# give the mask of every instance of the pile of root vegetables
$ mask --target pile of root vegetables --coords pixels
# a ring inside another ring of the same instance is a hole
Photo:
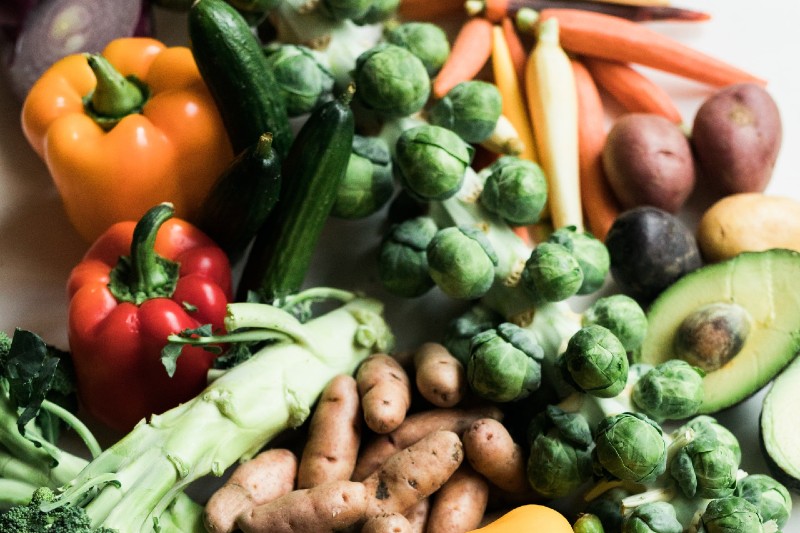
[[[374,354],[362,363],[355,376],[339,375],[325,389],[308,425],[308,432],[299,449],[290,447],[271,448],[238,466],[224,485],[213,494],[205,508],[204,520],[208,530],[215,533],[239,530],[246,532],[332,531],[360,527],[362,532],[394,532],[431,531],[442,533],[473,530],[494,516],[488,511],[536,500],[525,474],[525,455],[501,422],[503,415],[498,407],[469,396],[463,365],[439,343],[425,343],[403,361],[387,354]]]

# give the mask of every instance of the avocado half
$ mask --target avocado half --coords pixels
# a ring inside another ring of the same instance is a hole
[[[735,304],[744,310],[749,322],[749,331],[735,355],[717,369],[708,371],[704,378],[704,400],[699,412],[710,414],[732,406],[754,394],[779,374],[800,352],[800,253],[782,249],[773,249],[768,251],[742,253],[726,261],[704,266],[684,276],[659,295],[648,310],[648,333],[640,349],[633,357],[635,361],[654,365],[677,357],[676,341],[678,331],[685,319],[708,304]]]
[[[768,466],[774,477],[792,490],[800,492],[800,428],[792,422],[800,402],[800,358],[797,358],[775,379],[764,398],[760,418],[760,445]]]

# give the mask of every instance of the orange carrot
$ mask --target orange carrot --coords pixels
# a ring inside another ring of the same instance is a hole
[[[464,13],[464,0],[402,0],[398,8],[398,12],[402,19],[420,21],[429,21],[451,16],[459,15]]]
[[[597,87],[589,71],[580,60],[572,59],[572,63],[578,100],[578,119],[580,182],[580,193],[588,227],[591,233],[599,239],[604,240],[609,228],[621,210],[605,177],[601,157],[606,137],[605,118],[603,106]]]
[[[535,142],[526,103],[522,92],[520,79],[518,78],[509,44],[505,38],[505,34],[501,26],[494,26],[493,33],[492,64],[495,83],[502,97],[502,110],[505,117],[511,122],[524,146],[519,156],[530,161],[537,161]]]
[[[640,112],[658,114],[677,124],[681,124],[683,120],[679,110],[666,90],[632,67],[628,64],[596,58],[583,57],[583,63],[599,87],[603,89],[628,112]]]
[[[471,15],[481,14],[493,22],[498,22],[504,17],[513,16],[522,9],[542,11],[548,9],[575,9],[606,14],[638,22],[662,20],[674,20],[698,22],[710,19],[710,15],[704,12],[677,7],[650,5],[644,5],[640,3],[622,2],[604,2],[596,0],[471,0],[466,3],[467,13]]]
[[[564,49],[575,54],[643,65],[717,87],[743,82],[752,82],[764,86],[766,81],[717,58],[683,44],[647,26],[609,15],[576,9],[545,9],[540,12],[540,19],[545,20],[555,18],[559,20],[561,31],[561,44]]]
[[[433,81],[432,90],[434,98],[442,98],[451,89],[460,82],[471,80],[480,72],[490,58],[492,47],[492,31],[493,25],[488,19],[481,17],[471,17],[462,25],[454,39],[448,58]]]

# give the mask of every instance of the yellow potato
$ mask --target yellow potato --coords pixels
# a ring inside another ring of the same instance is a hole
[[[697,228],[697,241],[704,258],[708,262],[716,262],[727,259],[746,251],[761,251],[773,248],[785,248],[800,251],[800,201],[786,197],[761,193],[740,193],[724,197],[711,206],[703,215]]]

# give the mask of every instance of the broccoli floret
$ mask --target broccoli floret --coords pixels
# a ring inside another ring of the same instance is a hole
[[[57,507],[51,511],[45,511],[41,509],[42,505],[53,502],[56,498],[54,492],[49,488],[44,487],[36,490],[28,504],[13,507],[0,516],[0,531],[8,533],[60,532],[67,533],[112,533],[116,530],[104,528],[95,529],[91,527],[90,519],[83,508],[75,506],[63,506]]]

